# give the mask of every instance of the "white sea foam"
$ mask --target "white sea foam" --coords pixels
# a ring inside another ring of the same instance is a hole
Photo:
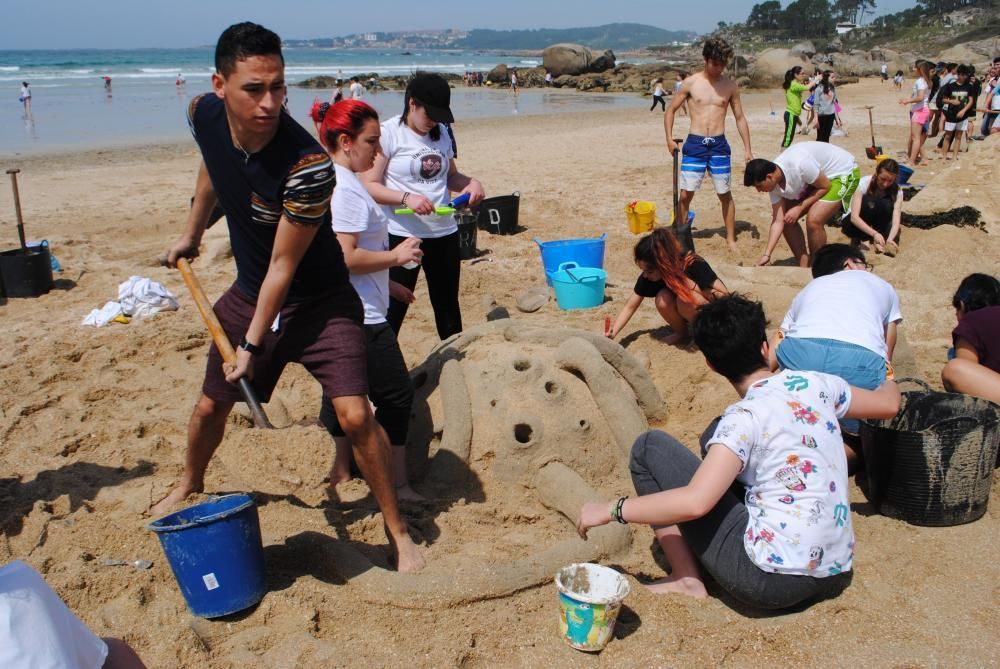
[[[0,71],[5,72],[15,72],[20,70],[20,66],[0,66]]]

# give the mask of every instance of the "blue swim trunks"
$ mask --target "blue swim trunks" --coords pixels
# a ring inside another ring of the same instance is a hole
[[[709,137],[689,134],[683,146],[683,155],[680,170],[679,185],[682,190],[695,192],[699,189],[706,170],[710,173],[716,193],[721,194],[731,192],[731,149],[724,135]]]

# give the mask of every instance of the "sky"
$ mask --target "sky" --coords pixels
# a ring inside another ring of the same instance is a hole
[[[712,0],[708,3],[673,0],[505,0],[501,3],[451,0],[379,0],[350,3],[337,0],[1,0],[0,5],[0,49],[115,48],[168,48],[213,45],[225,26],[247,19],[263,24],[287,40],[338,36],[371,31],[393,31],[452,28],[464,30],[476,28],[511,29],[586,27],[616,22],[642,23],[670,30],[691,30],[701,33],[714,29],[719,21],[738,22],[745,20],[754,2],[743,0]],[[877,14],[897,12],[912,5],[912,0],[877,0]]]

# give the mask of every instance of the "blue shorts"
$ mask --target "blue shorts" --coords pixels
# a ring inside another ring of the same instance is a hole
[[[683,146],[683,155],[680,168],[679,185],[682,190],[694,192],[699,189],[706,170],[710,173],[715,190],[720,195],[731,191],[731,149],[724,135],[709,137],[689,134]]]
[[[775,351],[779,365],[784,369],[821,372],[841,377],[852,386],[873,391],[885,382],[887,369],[886,360],[872,351],[859,345],[831,339],[785,337]],[[856,419],[845,418],[840,420],[842,431],[851,434],[857,434],[861,422]]]

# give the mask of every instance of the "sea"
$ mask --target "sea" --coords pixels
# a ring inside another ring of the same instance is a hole
[[[180,141],[190,136],[184,117],[187,101],[193,96],[209,91],[214,59],[213,47],[183,49],[85,50],[0,50],[0,157]],[[330,91],[299,88],[293,84],[320,74],[348,79],[355,75],[375,73],[382,76],[404,75],[423,70],[461,74],[467,71],[487,72],[501,62],[518,69],[540,66],[541,58],[507,53],[451,50],[402,50],[285,48],[289,112],[308,127],[307,114],[314,98],[329,99]],[[516,96],[504,89],[458,87],[453,90],[452,108],[459,126],[463,119],[555,113],[619,107],[639,107],[649,103],[636,95],[578,93],[559,89],[523,90]],[[384,118],[402,112],[402,92],[384,91],[365,98]],[[26,115],[18,99],[22,81],[29,81],[32,94],[32,114]],[[111,89],[105,89],[104,76],[111,78]]]

